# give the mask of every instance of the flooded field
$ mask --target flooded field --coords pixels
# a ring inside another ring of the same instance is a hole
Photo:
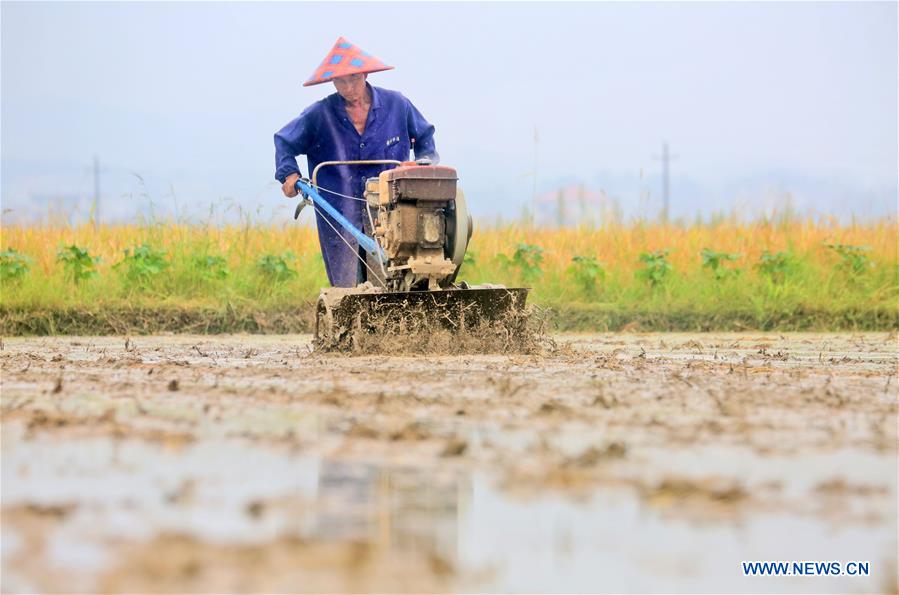
[[[560,349],[544,356],[349,357],[313,354],[308,336],[183,336],[5,339],[2,348],[2,591],[9,592],[104,590],[121,592],[324,591],[590,591],[895,592],[897,588],[897,336],[882,333],[857,335],[805,334],[613,335],[556,337]],[[870,561],[870,576],[745,577],[743,561]]]

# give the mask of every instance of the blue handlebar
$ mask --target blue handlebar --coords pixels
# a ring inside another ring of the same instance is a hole
[[[307,197],[312,201],[314,205],[322,209],[326,212],[345,229],[349,231],[366,252],[380,258],[382,262],[386,263],[387,259],[378,243],[372,238],[366,235],[348,220],[319,194],[311,184],[307,183],[299,179],[296,183],[296,188],[303,196]]]

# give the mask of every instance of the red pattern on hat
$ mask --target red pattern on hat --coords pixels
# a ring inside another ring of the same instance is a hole
[[[340,37],[320,65],[302,86],[309,86],[324,83],[338,77],[360,73],[369,73],[393,69],[394,67],[385,64],[380,60],[364,51],[344,38]]]

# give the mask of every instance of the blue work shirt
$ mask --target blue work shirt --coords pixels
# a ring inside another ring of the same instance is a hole
[[[371,104],[363,134],[359,134],[347,113],[344,100],[337,92],[313,104],[274,135],[276,169],[275,178],[282,183],[289,175],[300,172],[295,156],[306,155],[310,175],[319,162],[334,161],[389,159],[407,162],[412,148],[417,158],[428,157],[437,162],[433,127],[408,99],[398,92],[367,85],[371,96]],[[339,287],[354,287],[365,276],[358,257],[358,243],[328,215],[315,209],[319,239],[330,284]],[[390,165],[326,166],[319,171],[316,183],[321,188],[349,196],[362,198],[366,178],[375,177]],[[326,191],[320,191],[321,195],[359,229],[363,229],[364,202],[337,196]]]

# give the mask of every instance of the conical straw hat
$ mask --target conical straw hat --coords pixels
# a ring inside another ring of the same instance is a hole
[[[369,73],[393,69],[394,67],[385,64],[375,57],[367,53],[341,36],[320,65],[303,85],[309,86],[328,82],[338,77],[360,73]]]

